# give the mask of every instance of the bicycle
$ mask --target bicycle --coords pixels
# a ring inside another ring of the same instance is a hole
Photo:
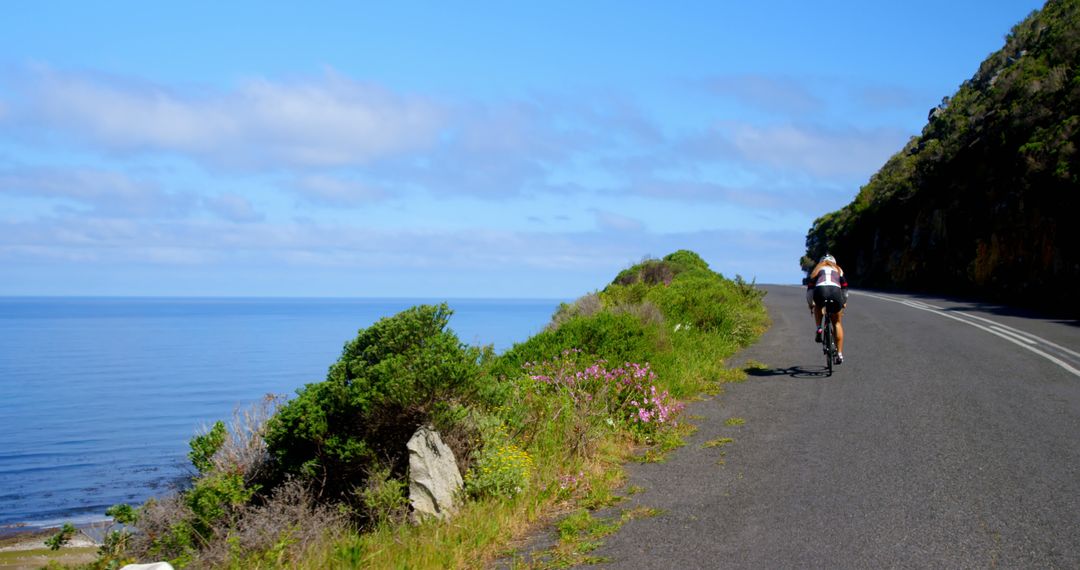
[[[822,341],[823,351],[826,357],[827,363],[827,369],[830,375],[832,375],[834,363],[838,358],[838,349],[836,343],[836,337],[835,326],[831,317],[834,314],[839,313],[842,308],[834,301],[830,299],[825,301],[822,323]]]

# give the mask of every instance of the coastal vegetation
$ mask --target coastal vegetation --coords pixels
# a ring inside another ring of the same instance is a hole
[[[1016,25],[1006,37],[1004,46],[984,60],[973,77],[929,113],[927,125],[873,175],[850,204],[815,221],[807,236],[804,268],[827,252],[834,254],[847,271],[849,282],[859,286],[963,294],[1080,313],[1080,301],[1073,292],[1080,275],[1080,226],[1072,220],[1080,208],[1080,12],[1079,0],[1049,0],[1044,7]]]
[[[219,422],[191,440],[190,460],[197,471],[187,489],[133,508],[123,504],[108,511],[117,523],[90,568],[113,568],[128,562],[166,560],[178,567],[241,568],[438,568],[483,566],[500,557],[514,558],[516,542],[538,525],[555,523],[562,540],[548,552],[518,562],[540,568],[590,560],[587,553],[625,521],[657,513],[643,508],[604,519],[596,511],[618,504],[626,460],[660,460],[690,428],[678,415],[687,400],[741,375],[725,366],[724,359],[756,339],[768,325],[760,290],[738,277],[730,280],[711,270],[697,254],[683,250],[659,259],[646,259],[620,273],[606,288],[560,306],[545,330],[497,356],[489,347],[466,346],[447,326],[451,311],[447,305],[419,305],[360,330],[330,367],[326,379],[300,388],[292,399],[269,398],[237,416],[229,425]],[[420,426],[433,426],[453,452],[465,483],[458,512],[451,520],[413,517],[409,508],[406,441]]]

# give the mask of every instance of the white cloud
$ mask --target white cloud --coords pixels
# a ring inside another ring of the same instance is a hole
[[[154,220],[188,218],[202,211],[207,211],[225,220],[236,222],[260,221],[264,217],[247,198],[230,192],[201,197],[193,192],[164,190],[157,181],[143,177],[134,177],[122,172],[91,167],[35,167],[19,166],[0,169],[0,195],[6,194],[32,198],[52,206],[55,213],[72,213],[83,217],[104,219],[115,218]]]
[[[894,84],[867,83],[851,77],[835,77],[817,76],[795,77],[783,75],[743,74],[713,77],[703,81],[704,88],[711,94],[738,102],[740,105],[792,120],[805,122],[841,118],[863,110],[876,114],[898,110],[904,111],[917,110],[923,97],[908,87]]]
[[[306,199],[312,202],[337,206],[354,207],[382,200],[388,197],[387,192],[379,188],[366,183],[338,176],[323,174],[309,174],[292,181],[290,187],[298,192]]]
[[[144,180],[134,179],[120,172],[84,167],[67,168],[51,167],[17,167],[0,170],[0,193],[58,200],[63,204],[75,204],[103,216],[166,218],[186,215],[192,211],[197,202],[192,194],[163,191],[157,184]]]
[[[746,105],[791,116],[804,116],[822,112],[826,107],[825,101],[812,91],[807,82],[784,76],[771,76],[755,74],[746,74],[711,78],[706,81],[707,88],[714,94],[733,98]]]
[[[640,220],[605,210],[594,209],[593,212],[598,228],[605,231],[626,232],[640,232],[645,228],[644,223]]]
[[[232,91],[192,92],[173,87],[139,84],[123,79],[38,68],[27,75],[23,105],[30,119],[57,131],[74,133],[93,143],[124,151],[163,151],[194,155],[208,163],[256,167],[358,164],[435,144],[443,121],[443,111],[429,100],[399,95],[374,85],[357,82],[330,71],[317,78],[291,82],[251,79]]]
[[[922,99],[916,92],[905,87],[889,85],[875,85],[864,87],[856,92],[855,97],[859,104],[873,111],[885,111],[897,109],[903,110],[916,108]]]
[[[500,197],[542,192],[581,192],[585,187],[571,180],[552,184],[553,173],[572,170],[603,156],[617,156],[629,152],[652,154],[665,142],[659,130],[645,114],[618,96],[576,97],[541,96],[486,102],[443,100],[395,91],[328,71],[323,76],[289,81],[256,77],[228,90],[152,84],[131,78],[37,67],[12,76],[18,104],[7,127],[30,144],[80,142],[82,149],[113,160],[132,154],[153,157],[179,155],[204,166],[253,172],[284,171],[300,182],[293,187],[305,197],[338,204],[359,203],[375,198],[393,188],[418,188],[431,193]],[[350,170],[364,173],[351,181],[339,173]]]
[[[721,126],[710,135],[717,139],[714,143],[716,148],[724,148],[734,153],[734,158],[789,172],[800,172],[810,177],[830,179],[866,179],[905,143],[909,134],[896,129],[872,129],[808,127],[791,124],[764,126],[742,123]]]
[[[631,192],[647,197],[701,204],[710,204],[725,203],[754,209],[779,212],[788,211],[798,211],[819,216],[823,206],[821,196],[830,193],[822,189],[802,186],[796,189],[777,186],[731,186],[708,181],[701,181],[657,178],[648,178],[632,182],[629,187]]]
[[[237,194],[226,192],[215,196],[203,199],[204,207],[226,220],[243,223],[261,221],[264,217],[249,200]]]

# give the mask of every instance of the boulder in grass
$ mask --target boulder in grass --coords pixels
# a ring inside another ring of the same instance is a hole
[[[407,445],[409,453],[409,496],[413,511],[414,520],[419,520],[427,516],[433,516],[439,519],[446,519],[456,512],[456,498],[463,486],[463,481],[452,451],[442,440],[438,432],[427,425],[417,430]]]

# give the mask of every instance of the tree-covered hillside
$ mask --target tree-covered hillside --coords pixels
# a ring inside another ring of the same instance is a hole
[[[1080,298],[1074,294],[1080,277],[1080,154],[1080,0],[1051,0],[1012,29],[1002,49],[990,55],[972,78],[930,112],[926,127],[876,173],[848,206],[817,219],[807,235],[804,266],[828,251],[836,256],[855,285],[973,295],[1016,304],[1037,305],[1080,313]]]

